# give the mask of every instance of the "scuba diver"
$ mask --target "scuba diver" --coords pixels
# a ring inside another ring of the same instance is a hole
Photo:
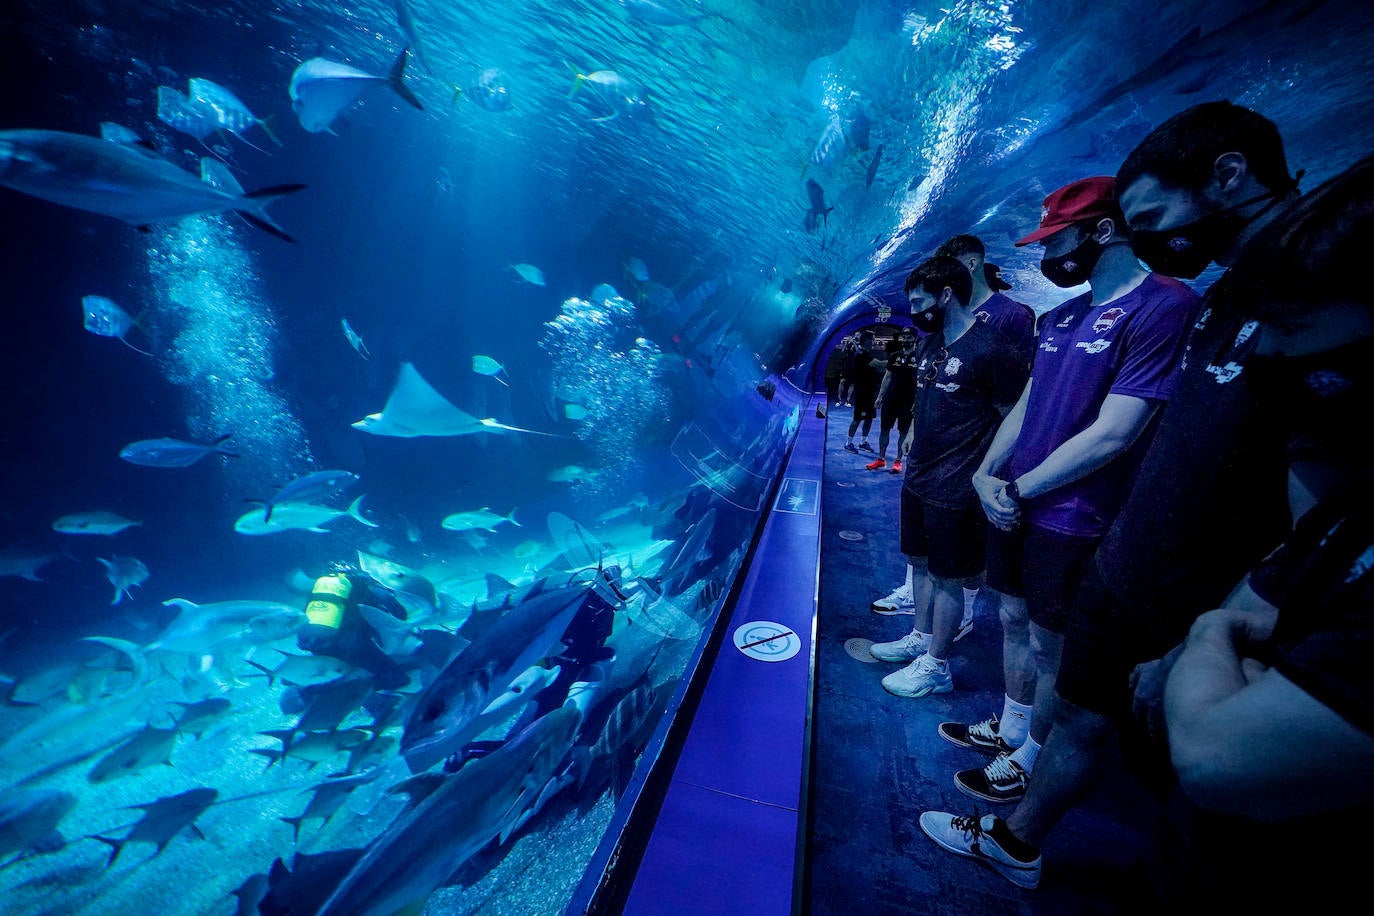
[[[331,564],[328,572],[315,580],[306,610],[307,621],[298,632],[297,645],[302,651],[336,658],[372,674],[378,689],[397,689],[409,683],[409,676],[396,661],[381,650],[375,632],[358,608],[365,605],[379,609],[401,620],[406,618],[405,609],[393,594],[355,566],[343,562]]]

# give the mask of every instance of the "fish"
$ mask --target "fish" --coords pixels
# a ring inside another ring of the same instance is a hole
[[[546,475],[546,479],[552,482],[576,483],[591,480],[595,477],[595,472],[577,465],[569,464],[551,471]]]
[[[54,850],[66,845],[58,831],[61,822],[77,804],[76,796],[68,792],[50,788],[34,788],[12,787],[0,792],[0,858],[16,852],[21,854],[33,849]]]
[[[248,664],[263,673],[268,679],[269,689],[279,680],[288,686],[301,687],[324,683],[341,678],[353,670],[349,664],[332,656],[295,653],[277,649],[282,659],[275,667],[269,668],[251,659],[246,660]]]
[[[133,596],[129,589],[141,586],[149,577],[149,570],[143,562],[133,557],[123,557],[113,554],[110,559],[96,558],[106,569],[107,577],[115,589],[112,605],[118,605],[125,596],[132,600]]]
[[[366,913],[419,912],[425,900],[465,862],[494,839],[504,844],[564,783],[557,777],[582,716],[574,706],[563,706],[539,717],[503,746],[450,775],[429,774],[401,785],[416,801],[372,842],[314,912],[319,916]],[[417,849],[426,850],[424,856],[412,854]]]
[[[259,905],[266,895],[269,884],[269,875],[261,873],[256,873],[248,877],[240,886],[229,893],[238,899],[234,916],[259,916],[260,912]]]
[[[479,107],[489,111],[503,111],[512,108],[513,100],[506,84],[504,74],[499,68],[485,68],[468,88],[468,94]]]
[[[290,734],[301,732],[330,731],[337,729],[344,719],[357,710],[373,695],[375,688],[373,676],[365,671],[354,671],[342,678],[316,685],[311,685],[300,688],[299,693],[304,705],[299,717],[289,730]],[[287,738],[284,743],[289,743],[291,739]]]
[[[811,153],[808,164],[824,168],[829,168],[841,160],[849,151],[844,129],[838,116],[832,115]]]
[[[462,530],[463,540],[476,552],[481,553],[485,550],[489,543],[488,539],[479,534],[474,530]]]
[[[234,530],[244,535],[259,536],[293,530],[301,530],[316,533],[329,533],[325,526],[341,518],[348,517],[374,529],[380,526],[362,515],[361,506],[364,496],[360,495],[345,510],[302,502],[276,503],[269,519],[266,509],[254,509],[242,515],[235,523]]]
[[[149,467],[170,468],[189,467],[211,454],[221,454],[232,458],[240,455],[225,448],[225,443],[232,437],[232,433],[226,433],[209,444],[201,444],[173,438],[161,438],[135,441],[125,446],[119,453],[120,458],[132,464]]]
[[[370,353],[365,343],[362,338],[351,326],[348,320],[345,317],[342,321],[342,328],[345,336],[351,347],[361,356],[365,359],[370,358]]]
[[[143,145],[147,142],[134,131],[118,123],[106,121],[100,123],[100,135],[102,139],[112,142],[136,145]]]
[[[352,424],[353,428],[375,435],[400,437],[451,436],[508,431],[535,434],[563,438],[557,434],[503,424],[492,418],[479,419],[463,411],[445,399],[418,373],[412,363],[402,363],[397,382],[382,411],[367,416]]]
[[[804,223],[807,232],[812,233],[824,222],[828,226],[828,214],[835,208],[825,206],[824,192],[820,185],[813,179],[807,178],[806,183],[806,188],[811,207],[806,211]]]
[[[152,642],[143,647],[145,651],[161,650],[202,654],[226,642],[248,638],[254,635],[254,622],[277,618],[304,620],[304,611],[294,606],[270,601],[248,600],[233,600],[200,604],[180,597],[163,600],[163,606],[178,608],[177,616],[162,629]]]
[[[359,550],[357,553],[360,570],[392,592],[431,598],[435,591],[433,583],[417,570],[386,558]]]
[[[164,85],[158,87],[156,92],[157,104],[156,115],[159,121],[204,143],[205,138],[215,133],[218,128],[215,121],[215,115],[206,105],[197,103],[178,90]]]
[[[498,515],[490,511],[488,506],[475,510],[453,513],[445,517],[441,524],[444,529],[452,531],[464,531],[478,529],[494,533],[497,526],[506,522],[521,528],[521,525],[514,517],[515,509],[505,516]]]
[[[472,368],[475,373],[495,378],[499,382],[509,388],[509,381],[506,375],[504,366],[496,360],[488,356],[482,355],[474,355],[472,359]]]
[[[525,263],[518,263],[509,265],[519,276],[522,279],[531,284],[539,286],[545,286],[546,282],[545,277],[541,269],[533,265]]]
[[[843,119],[842,126],[847,147],[853,150],[867,151],[870,147],[871,122],[866,113],[860,108],[855,108]]]
[[[335,469],[326,469],[308,473],[292,480],[279,488],[272,498],[264,502],[258,501],[266,508],[265,523],[270,522],[273,509],[278,505],[288,503],[306,503],[330,498],[345,491],[360,480],[360,476],[347,470]]]
[[[161,797],[150,803],[124,807],[142,810],[144,814],[121,839],[100,835],[91,837],[109,845],[112,850],[106,868],[112,866],[125,845],[131,842],[153,843],[157,848],[155,855],[159,855],[174,838],[188,828],[204,840],[204,836],[195,823],[196,819],[215,803],[218,797],[218,789],[201,787],[171,796]]]
[[[200,214],[235,211],[255,226],[288,241],[293,241],[265,210],[275,200],[303,189],[305,184],[283,184],[237,195],[218,189],[144,147],[109,142],[99,138],[52,130],[17,129],[0,131],[0,185],[58,204],[114,218],[139,227]]]
[[[884,144],[879,144],[875,151],[866,171],[865,184],[866,189],[871,188],[884,152]]]
[[[309,763],[311,768],[355,747],[368,739],[368,733],[361,729],[354,728],[327,732],[310,732],[296,739],[296,730],[275,730],[258,732],[265,736],[276,738],[282,742],[282,750],[266,748],[250,748],[251,752],[268,758],[270,766],[289,757]]]
[[[194,108],[206,110],[218,129],[225,131],[245,141],[243,134],[255,126],[260,128],[278,147],[282,145],[270,128],[266,120],[259,118],[227,88],[204,78],[190,78],[188,82],[187,97]]]
[[[397,16],[397,23],[413,49],[417,60],[427,73],[432,73],[419,39],[413,15],[407,0],[393,0]]]
[[[45,582],[38,573],[57,558],[56,554],[34,552],[15,546],[0,551],[0,578],[11,576],[23,578],[35,582]]]
[[[593,101],[593,108],[604,112],[591,120],[597,123],[605,123],[624,116],[627,121],[643,121],[654,122],[654,114],[647,90],[641,85],[612,70],[598,70],[586,75],[571,67],[576,77],[568,98],[576,96],[585,86],[588,90],[587,94]]]
[[[631,257],[626,259],[624,265],[627,275],[638,283],[645,283],[650,281],[650,276],[649,271],[644,261],[636,257]]]
[[[386,77],[378,76],[345,64],[318,57],[304,61],[294,70],[289,82],[288,93],[301,126],[310,133],[332,132],[331,125],[343,111],[353,105],[363,94],[380,85],[388,86],[410,105],[423,112],[424,106],[403,81],[408,50],[403,50]]]
[[[182,707],[182,714],[174,718],[174,727],[180,732],[185,733],[190,732],[199,738],[208,724],[217,719],[230,709],[232,704],[228,699],[221,697],[213,697],[194,702],[173,701],[174,705]]]
[[[170,757],[175,747],[179,732],[177,728],[160,729],[148,726],[115,748],[99,760],[87,775],[87,781],[93,784],[101,784],[139,772],[152,765],[161,764],[171,765]]]
[[[586,407],[582,405],[574,403],[564,403],[564,414],[567,419],[575,421],[579,421],[585,419],[588,415],[588,411]]]
[[[301,824],[307,819],[318,818],[325,822],[341,807],[351,792],[360,785],[373,781],[380,775],[380,767],[346,776],[333,776],[304,791],[313,793],[302,814],[278,818],[293,827],[294,833],[293,839],[298,842]]]
[[[520,560],[529,560],[536,556],[542,548],[541,542],[534,540],[527,540],[516,546],[512,551],[512,556]]]
[[[87,295],[82,297],[82,304],[85,329],[98,336],[114,338],[118,339],[130,348],[145,355],[153,355],[128,341],[128,334],[135,328],[143,331],[142,325],[115,302],[107,297],[96,295]]]
[[[133,526],[143,525],[142,521],[129,519],[112,512],[101,510],[90,511],[65,515],[52,522],[52,530],[67,534],[96,535],[113,536]]]
[[[416,697],[405,719],[400,750],[412,772],[423,771],[461,748],[464,742],[475,736],[472,726],[481,714],[522,673],[559,649],[562,637],[590,592],[585,585],[574,584],[556,588],[532,590],[446,665]]]

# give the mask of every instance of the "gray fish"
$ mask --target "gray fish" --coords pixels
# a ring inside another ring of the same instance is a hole
[[[272,498],[263,504],[266,508],[264,523],[270,522],[273,508],[279,504],[290,503],[310,503],[330,498],[347,490],[359,480],[359,475],[346,470],[328,469],[308,473],[292,480],[279,488]]]
[[[468,859],[493,839],[504,842],[549,795],[582,716],[571,704],[542,715],[507,744],[446,777],[423,776],[404,784],[418,795],[428,786],[432,790],[382,832],[333,890],[316,915],[417,913],[424,901]]]
[[[157,106],[156,117],[162,122],[175,129],[203,141],[218,129],[213,114],[206,105],[196,103],[180,91],[167,86],[158,86],[157,91]]]
[[[345,777],[332,777],[305,791],[313,793],[302,814],[279,818],[293,827],[294,835],[293,840],[298,841],[301,824],[308,819],[317,818],[325,822],[340,808],[349,795],[358,786],[376,779],[380,772],[380,767],[351,776]]]
[[[335,680],[349,673],[352,669],[350,665],[340,659],[321,655],[312,655],[288,652],[278,649],[283,658],[273,669],[249,659],[248,664],[262,672],[268,679],[269,688],[275,685],[277,679],[289,686],[310,686]]]
[[[612,70],[599,70],[584,74],[575,70],[575,81],[568,97],[574,97],[585,87],[595,109],[605,112],[593,118],[593,122],[608,122],[624,116],[627,121],[641,121],[654,122],[654,114],[647,89],[640,84]]]
[[[228,450],[223,446],[231,437],[232,433],[226,433],[209,444],[194,443],[170,437],[135,441],[125,446],[120,452],[120,458],[132,464],[149,467],[178,468],[191,466],[211,454],[221,454],[231,457],[240,457],[235,453]]]
[[[808,233],[813,232],[823,223],[828,226],[828,213],[834,210],[833,206],[826,207],[823,188],[813,179],[809,178],[805,181],[810,206],[805,215],[804,225]]]
[[[589,593],[585,586],[573,585],[529,595],[460,653],[418,694],[406,720],[400,749],[413,773],[423,771],[457,750],[472,736],[473,723],[517,678],[547,656],[555,654],[564,633]]]
[[[303,128],[312,133],[328,131],[336,118],[368,91],[380,85],[387,85],[412,106],[423,111],[424,107],[403,81],[408,52],[403,50],[386,78],[344,64],[317,57],[302,62],[292,74],[288,89],[293,108]]]
[[[879,144],[866,170],[865,187],[867,189],[871,188],[883,155],[884,146]]]
[[[43,568],[56,559],[56,555],[31,551],[16,547],[10,547],[0,552],[0,577],[15,576],[37,582],[45,581],[38,574]]]
[[[157,764],[171,765],[170,756],[175,747],[179,733],[177,728],[161,729],[149,726],[118,746],[98,761],[86,777],[89,783],[100,784],[141,771],[150,766]]]
[[[369,673],[359,671],[326,683],[302,688],[301,693],[305,706],[300,716],[289,732],[333,731],[352,713],[358,710],[374,691],[374,679]]]
[[[193,733],[198,739],[208,725],[220,717],[231,708],[231,701],[221,697],[214,697],[191,703],[174,701],[175,705],[181,706],[183,710],[181,715],[175,718],[175,728],[179,731]]]
[[[77,803],[77,798],[68,792],[47,788],[11,788],[0,794],[0,857],[15,853],[23,853],[36,847],[47,848],[59,848],[64,844],[57,830],[61,822]]]
[[[115,589],[112,605],[120,604],[124,597],[133,598],[130,588],[139,587],[149,578],[149,571],[146,565],[138,558],[113,555],[110,559],[96,558],[106,569],[107,577]]]
[[[259,118],[227,88],[204,78],[191,78],[188,82],[187,97],[194,107],[202,107],[208,111],[217,128],[244,139],[242,135],[254,126],[261,128],[273,142],[280,146],[280,142],[272,132],[265,120]]]
[[[124,846],[131,842],[153,843],[157,848],[155,855],[159,855],[178,834],[189,828],[203,839],[204,835],[195,824],[196,819],[218,799],[218,789],[201,787],[172,796],[162,797],[151,803],[125,807],[143,810],[144,814],[121,839],[98,835],[91,837],[111,846],[113,850],[105,868],[112,866]]]
[[[311,732],[296,738],[298,731],[292,729],[263,731],[258,733],[282,741],[281,751],[267,748],[251,748],[251,752],[268,758],[270,766],[288,757],[308,763],[311,768],[365,742],[368,738],[368,733],[361,729],[354,728],[344,730]]]
[[[142,326],[119,305],[107,297],[96,295],[82,296],[83,319],[85,329],[98,336],[116,338],[132,349],[145,355],[152,355],[148,352],[136,346],[128,340],[129,333],[136,327],[142,330]]]
[[[269,876],[260,872],[249,876],[241,885],[230,893],[238,899],[235,916],[259,916],[260,911],[259,905],[266,895],[269,887]]]
[[[301,184],[280,185],[240,195],[226,193],[145,148],[62,131],[20,129],[0,131],[0,185],[58,204],[119,219],[131,225],[140,226],[207,213],[235,210],[253,225],[291,242],[291,238],[272,219],[266,209],[272,201],[306,187]]]
[[[130,527],[142,525],[142,521],[127,519],[115,513],[104,510],[90,511],[65,515],[52,522],[52,530],[68,534],[95,535],[114,535]]]

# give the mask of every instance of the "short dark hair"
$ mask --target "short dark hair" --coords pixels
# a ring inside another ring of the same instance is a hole
[[[967,306],[971,299],[973,290],[972,277],[966,266],[955,257],[944,255],[936,255],[928,259],[911,272],[905,283],[905,291],[909,298],[911,292],[919,286],[927,295],[937,296],[946,287],[950,288],[962,306]]]
[[[959,234],[951,237],[945,241],[934,251],[933,256],[947,256],[957,258],[963,258],[970,254],[975,254],[981,257],[986,256],[986,249],[984,244],[978,237],[968,234]]]
[[[1261,321],[1279,320],[1313,307],[1340,302],[1358,302],[1374,312],[1374,300],[1366,274],[1360,269],[1374,243],[1374,157],[1369,157],[1300,198],[1293,207],[1249,242],[1229,272],[1216,284],[1222,295],[1214,297],[1222,308]]]
[[[1204,187],[1211,177],[1216,159],[1227,152],[1239,152],[1245,156],[1251,172],[1259,184],[1269,189],[1287,192],[1296,184],[1290,175],[1279,131],[1274,123],[1256,112],[1224,100],[1199,104],[1174,115],[1150,132],[1129,154],[1117,172],[1117,187],[1123,190],[1145,175],[1152,175],[1167,187],[1195,191]]]

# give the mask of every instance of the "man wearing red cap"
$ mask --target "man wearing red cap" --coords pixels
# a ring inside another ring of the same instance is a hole
[[[1118,509],[1148,441],[1155,415],[1169,395],[1187,332],[1195,318],[1199,297],[1182,282],[1146,271],[1134,256],[1112,177],[1093,177],[1068,184],[1046,197],[1039,229],[1015,244],[1043,244],[1042,272],[1053,284],[1066,289],[1088,283],[1089,290],[1042,315],[1032,372],[1018,403],[1005,419],[974,476],[974,484],[991,526],[987,583],[997,597],[1004,626],[1004,671],[1007,693],[1003,714],[977,724],[942,723],[939,733],[951,742],[997,756],[989,765],[956,773],[956,786],[974,798],[997,803],[1015,802],[1023,795],[1039,748],[1049,733],[1055,680],[1072,598],[1085,569]]]

